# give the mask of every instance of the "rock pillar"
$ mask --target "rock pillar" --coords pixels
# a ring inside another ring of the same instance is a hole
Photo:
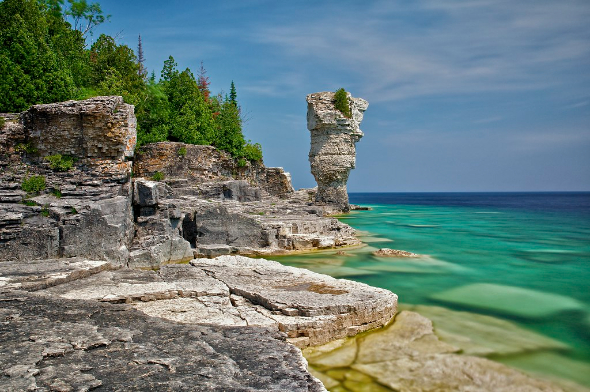
[[[345,117],[334,105],[334,92],[320,92],[307,95],[308,108],[307,115],[307,125],[311,135],[311,146],[309,157],[312,172],[318,185],[318,191],[316,195],[316,202],[333,205],[344,212],[349,210],[348,196],[346,186],[350,170],[354,168],[356,159],[355,145],[363,135],[359,127],[364,113],[368,106],[368,102],[360,98],[353,98],[348,92],[347,94],[352,114],[350,118]]]

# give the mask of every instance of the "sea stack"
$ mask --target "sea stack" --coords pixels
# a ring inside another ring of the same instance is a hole
[[[359,127],[369,103],[365,100],[360,98],[354,98],[347,92],[347,96],[351,114],[348,118],[339,110],[335,106],[334,92],[319,92],[307,95],[308,108],[307,115],[307,125],[311,135],[311,146],[309,157],[311,171],[318,185],[318,190],[316,196],[316,203],[333,205],[339,210],[346,212],[350,210],[346,186],[350,170],[355,168],[356,155],[355,144],[362,138],[363,134]]]

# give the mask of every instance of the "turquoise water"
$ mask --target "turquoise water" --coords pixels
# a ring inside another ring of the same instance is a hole
[[[356,211],[338,218],[360,231],[360,237],[369,246],[348,250],[344,256],[333,251],[276,258],[282,263],[386,288],[398,294],[400,304],[424,304],[488,315],[513,321],[520,326],[539,332],[569,345],[570,349],[560,352],[558,357],[590,371],[590,193],[574,193],[570,194],[351,194],[351,202],[373,207],[372,211]],[[425,256],[418,258],[377,258],[371,252],[384,247],[414,252]],[[524,363],[521,368],[531,367],[543,372],[548,364],[537,365]],[[590,384],[589,376],[573,376],[579,383]],[[516,358],[504,358],[507,363],[519,364]]]

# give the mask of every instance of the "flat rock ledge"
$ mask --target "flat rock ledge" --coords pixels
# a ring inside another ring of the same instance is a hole
[[[397,296],[389,291],[350,281],[337,279],[270,261],[239,256],[221,256],[214,259],[195,259],[189,264],[169,264],[155,270],[138,270],[112,267],[109,263],[79,259],[39,260],[34,265],[16,261],[0,263],[0,383],[9,390],[89,390],[100,387],[106,390],[149,390],[324,391],[324,387],[307,372],[305,360],[298,349],[324,343],[385,325],[394,317],[397,307]]]
[[[149,316],[126,304],[116,305],[86,300],[66,299],[22,291],[1,291],[0,296],[0,389],[7,392],[38,391],[279,391],[321,392],[326,388],[306,371],[306,363],[298,349],[286,342],[283,334],[268,328],[248,328],[184,324]]]

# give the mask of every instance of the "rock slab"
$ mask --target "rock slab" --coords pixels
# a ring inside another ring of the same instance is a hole
[[[148,316],[127,305],[102,304],[95,301],[75,300],[33,294],[22,291],[0,292],[0,384],[3,391],[32,391],[41,390],[64,391],[112,390],[123,391],[210,391],[215,390],[248,391],[325,391],[324,387],[306,371],[305,362],[299,350],[286,342],[283,335],[270,329],[193,325],[186,325]]]

